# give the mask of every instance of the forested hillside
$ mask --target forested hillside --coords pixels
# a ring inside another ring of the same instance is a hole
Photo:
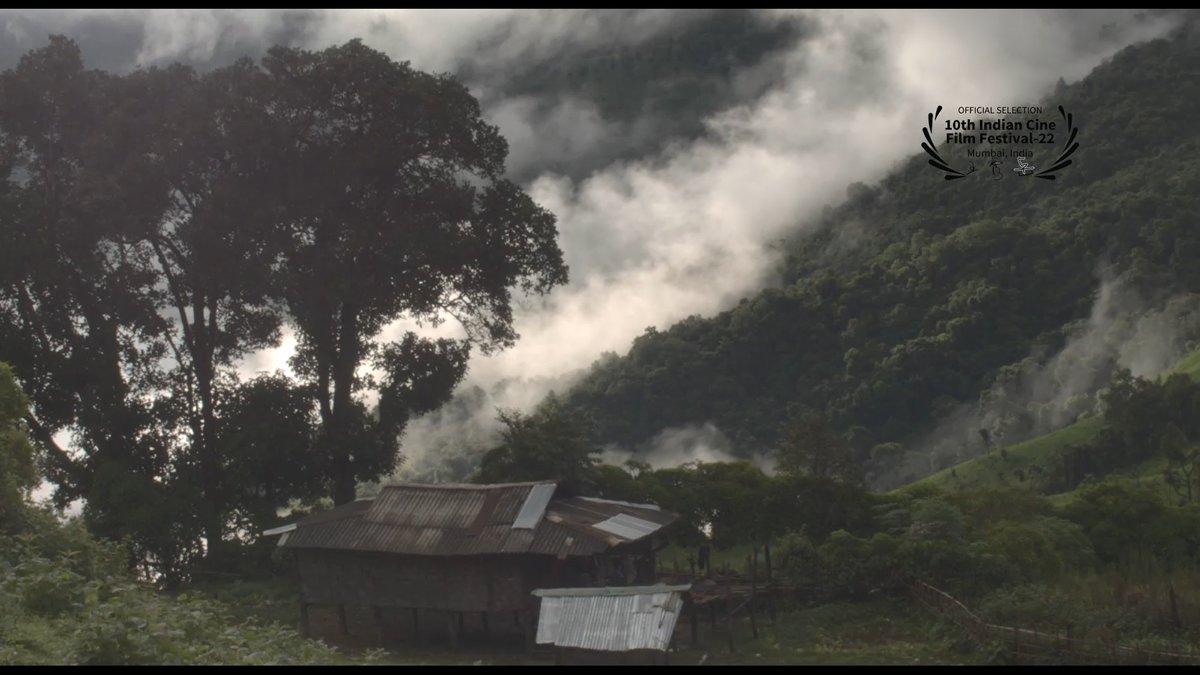
[[[1164,366],[1183,352],[1196,324],[1192,293],[1200,289],[1200,232],[1197,228],[1200,134],[1194,124],[1196,102],[1200,102],[1200,36],[1194,19],[1168,38],[1128,47],[1077,84],[1063,85],[1043,100],[1048,113],[1063,105],[1080,126],[1078,159],[1055,180],[945,181],[916,154],[877,185],[851,185],[846,203],[797,228],[797,235],[783,247],[783,282],[712,318],[692,317],[665,330],[647,329],[624,358],[606,354],[566,397],[568,404],[591,414],[598,424],[598,441],[638,446],[666,427],[712,421],[730,438],[735,452],[744,456],[774,446],[791,410],[806,408],[826,414],[851,439],[858,458],[874,469],[876,483],[892,483],[940,468],[913,455],[932,450],[935,432],[985,405],[994,410],[969,433],[979,452],[1003,438],[1008,443],[1045,431],[1045,398],[1029,393],[1032,380],[1069,344],[1110,325],[1123,324],[1117,339],[1105,332],[1079,358],[1055,364],[1049,388],[1075,396],[1054,411],[1063,424],[1090,410],[1096,392],[1151,333],[1160,339],[1145,348]],[[920,120],[913,120],[913,148],[918,148]]]

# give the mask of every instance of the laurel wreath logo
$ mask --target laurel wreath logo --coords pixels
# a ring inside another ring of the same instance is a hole
[[[940,104],[934,113],[929,113],[927,126],[922,129],[925,138],[927,142],[922,142],[921,146],[924,151],[932,157],[928,163],[944,173],[944,179],[948,181],[964,178],[968,175],[953,168],[943,160],[936,150],[931,135],[933,124],[943,108]]]
[[[1061,104],[1058,108],[1060,115],[1067,121],[1068,137],[1064,151],[1054,161],[1050,167],[1036,174],[1037,178],[1048,180],[1056,180],[1054,173],[1063,169],[1072,164],[1074,161],[1068,158],[1078,149],[1079,145],[1075,140],[1079,129],[1073,125],[1073,115],[1066,113]]]
[[[933,124],[943,110],[943,106],[939,105],[933,113],[929,113],[927,117],[927,125],[922,130],[925,140],[921,145],[922,149],[932,158],[928,160],[929,164],[943,173],[944,180],[950,181],[964,178],[973,171],[964,172],[954,168],[942,158],[935,148],[935,144],[931,135]],[[1073,123],[1073,114],[1067,113],[1060,104],[1057,109],[1067,124],[1068,137],[1064,149],[1049,167],[1037,173],[1035,177],[1046,180],[1056,180],[1056,174],[1073,163],[1071,157],[1080,146],[1075,140],[1078,134],[1078,129]]]

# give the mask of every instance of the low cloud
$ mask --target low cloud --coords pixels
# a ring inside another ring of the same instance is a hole
[[[605,351],[625,353],[632,339],[650,326],[665,326],[693,314],[710,315],[773,282],[776,259],[770,243],[802,226],[825,205],[840,202],[849,182],[874,182],[914,151],[923,114],[936,105],[970,105],[980,102],[1034,102],[1061,78],[1077,79],[1125,44],[1160,34],[1173,24],[1170,17],[1112,13],[987,13],[984,20],[972,13],[817,13],[813,35],[777,60],[783,77],[768,93],[748,104],[731,107],[708,118],[709,135],[637,160],[616,163],[581,180],[549,173],[531,182],[533,197],[558,215],[562,247],[572,270],[572,283],[546,299],[523,306],[516,319],[522,339],[512,350],[472,361],[471,381],[481,383],[519,376],[552,377],[577,370]]]
[[[711,11],[431,11],[351,10],[289,11],[172,10],[168,11],[0,12],[0,63],[7,66],[54,31],[78,38],[90,65],[118,70],[182,60],[202,68],[224,65],[243,55],[258,56],[272,43],[319,49],[354,38],[423,70],[458,73],[483,102],[485,114],[502,128],[512,146],[510,165],[538,202],[558,215],[562,249],[571,268],[572,282],[546,298],[521,301],[515,323],[522,338],[514,348],[489,357],[475,356],[462,393],[477,387],[492,397],[499,382],[524,382],[512,396],[530,406],[553,387],[561,391],[603,351],[622,353],[647,326],[663,327],[693,314],[711,315],[776,280],[774,242],[801,229],[824,206],[839,203],[851,182],[875,182],[918,148],[920,122],[933,106],[1027,104],[1048,91],[1060,77],[1072,82],[1127,44],[1163,35],[1175,21],[1175,14],[1131,11],[769,12],[754,15],[763,27],[790,25],[778,48],[706,89],[682,90],[676,107],[649,107],[644,97],[623,117],[602,112],[602,94],[526,87],[514,95],[512,74],[578,58],[602,48],[614,52],[704,29]],[[410,468],[442,452],[437,427],[464,430],[462,444],[484,443],[495,421],[491,403],[415,420],[403,442]],[[287,344],[247,360],[248,371],[286,367]],[[699,130],[673,134],[672,127],[692,125]],[[384,337],[397,335],[407,324],[397,324]]]

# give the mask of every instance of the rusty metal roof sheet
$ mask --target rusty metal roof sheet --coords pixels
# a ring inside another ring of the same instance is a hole
[[[621,652],[637,650],[652,650],[665,651],[669,646],[683,603],[681,593],[689,589],[689,585],[612,588],[539,589],[532,592],[541,599],[536,643],[587,650]]]
[[[592,554],[643,538],[677,519],[676,514],[618,502],[594,502],[579,498],[551,499],[555,486],[553,482],[488,485],[440,484],[404,484],[385,486],[376,499],[357,502],[301,520],[278,545],[287,548],[321,548],[426,555],[463,555],[509,553],[531,553],[564,556]],[[616,517],[637,520],[641,528],[615,531],[594,527]],[[519,527],[533,521],[533,527]]]

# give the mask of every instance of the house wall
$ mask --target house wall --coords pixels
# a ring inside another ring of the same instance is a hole
[[[542,587],[554,578],[554,560],[547,556],[513,555],[493,555],[446,557],[401,555],[312,549],[296,551],[301,583],[301,602],[309,603],[432,609],[466,611],[496,611],[532,609],[536,600],[529,593],[535,588]]]

